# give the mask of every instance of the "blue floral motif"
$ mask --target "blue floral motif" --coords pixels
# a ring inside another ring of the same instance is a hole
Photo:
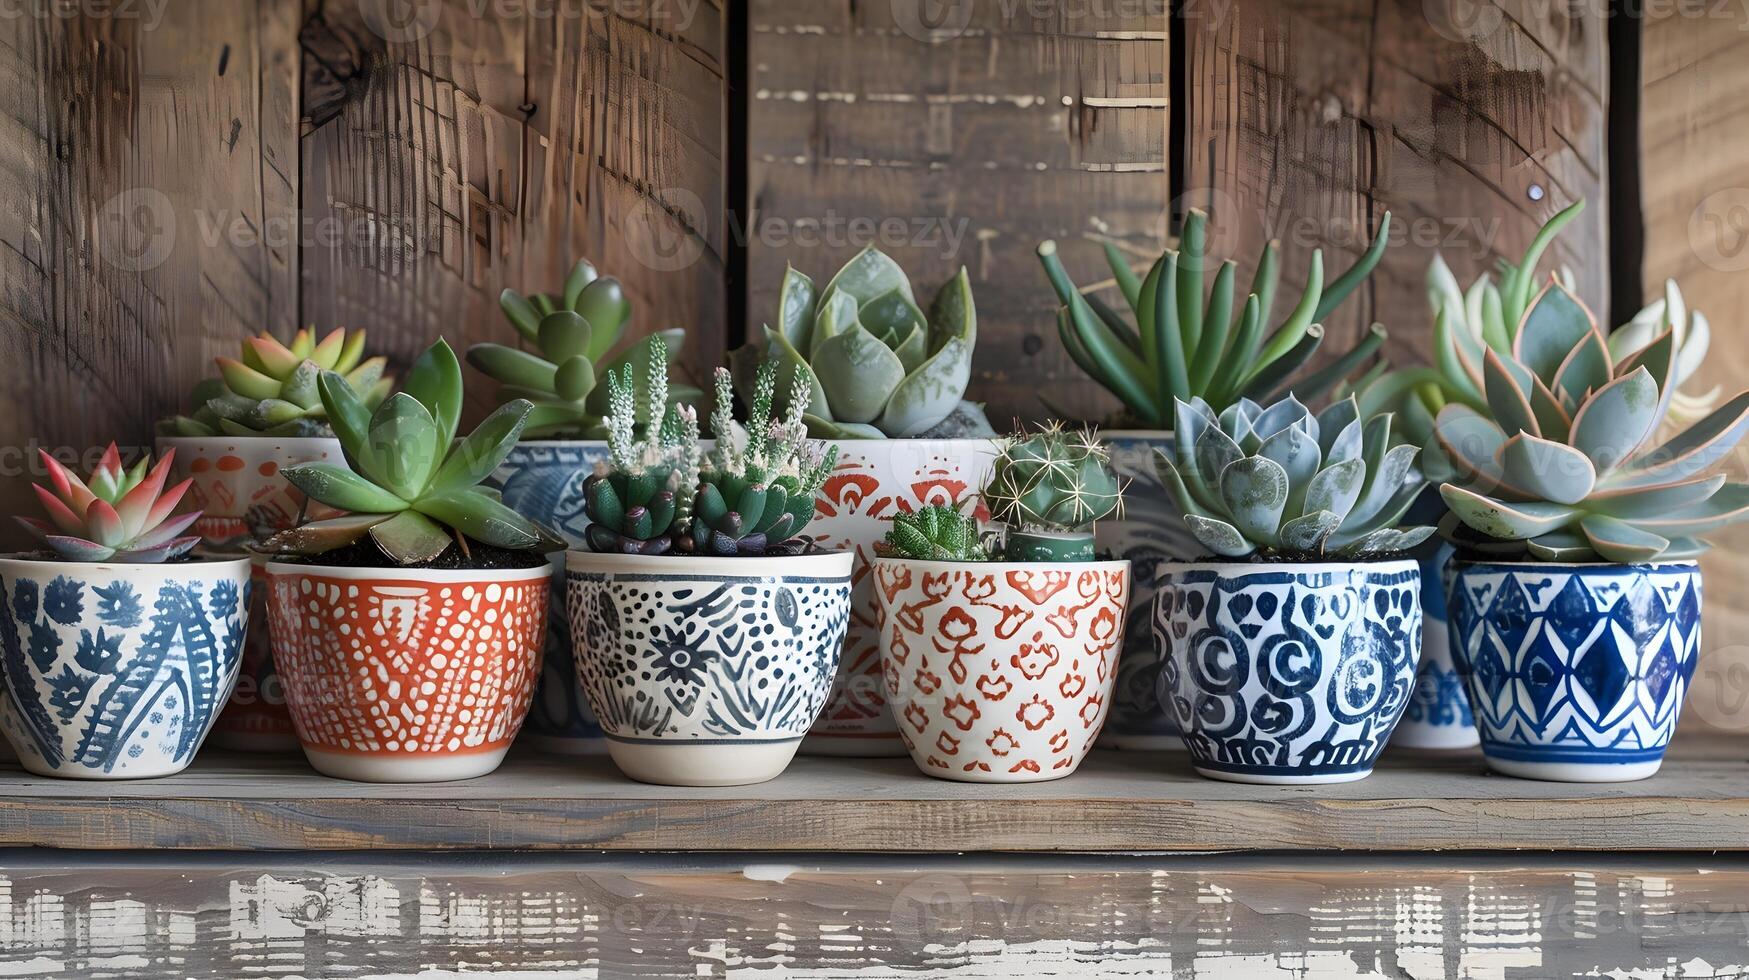
[[[56,623],[69,626],[77,623],[83,614],[83,583],[70,579],[65,576],[56,576],[48,585],[44,593],[43,609],[46,615]]]
[[[97,586],[93,590],[98,597],[98,618],[105,624],[125,629],[131,629],[139,625],[143,612],[143,607],[140,597],[130,582],[117,581],[105,586]]]

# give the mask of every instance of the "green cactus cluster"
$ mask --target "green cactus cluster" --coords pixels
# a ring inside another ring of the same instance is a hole
[[[364,356],[366,331],[335,329],[318,342],[312,330],[302,329],[288,346],[267,333],[245,340],[238,358],[216,357],[219,377],[202,381],[195,387],[192,399],[196,407],[191,415],[173,417],[158,423],[159,434],[174,436],[253,436],[310,437],[333,435],[317,382],[326,373],[339,374],[361,403],[371,410],[381,403],[393,388],[393,378],[385,374],[386,359]]]
[[[876,543],[875,550],[880,556],[936,561],[989,561],[990,555],[982,540],[977,520],[951,506],[936,504],[926,506],[915,511],[895,514],[883,540]]]
[[[477,344],[467,352],[468,363],[499,382],[500,401],[525,399],[533,405],[524,438],[602,438],[605,433],[604,419],[610,410],[610,390],[598,380],[628,367],[639,382],[650,375],[647,359],[658,348],[645,342],[619,347],[633,310],[618,279],[600,276],[588,259],[578,260],[558,293],[525,296],[507,287],[500,295],[500,305],[510,323],[533,351],[489,343]],[[685,338],[683,329],[659,331],[667,358],[676,356]],[[640,425],[664,418],[667,406],[652,416],[648,397],[635,392]],[[672,384],[667,390],[670,403],[690,402],[701,394],[697,389]]]
[[[639,393],[630,363],[607,375],[608,412],[604,422],[610,455],[584,483],[584,504],[591,522],[585,529],[585,539],[592,551],[656,556],[668,552],[688,523],[699,471],[698,426],[696,414],[690,405],[674,404],[669,397],[666,353],[659,349],[664,342],[660,336],[649,338],[650,354],[640,362],[645,370],[645,384]],[[643,436],[638,435],[641,419],[660,418],[658,426],[642,426]]]
[[[990,477],[981,494],[994,522],[1008,526],[1003,552],[1009,560],[1040,561],[1085,561],[1094,558],[1092,524],[1114,513],[1121,504],[1121,486],[1110,468],[1108,452],[1090,430],[1070,432],[1057,422],[1030,434],[1018,434],[1005,440],[996,456]]]
[[[1174,422],[1175,401],[1197,398],[1219,411],[1243,397],[1268,402],[1290,387],[1305,397],[1316,397],[1359,369],[1382,345],[1386,332],[1377,324],[1357,344],[1316,371],[1299,374],[1323,342],[1322,322],[1374,271],[1387,247],[1391,215],[1384,214],[1377,236],[1355,266],[1326,286],[1321,251],[1312,252],[1307,283],[1293,309],[1275,329],[1269,330],[1280,272],[1279,245],[1273,241],[1265,248],[1247,296],[1236,304],[1234,261],[1220,261],[1212,287],[1205,286],[1209,266],[1207,214],[1193,209],[1186,217],[1178,249],[1165,251],[1141,278],[1112,244],[1105,245],[1107,261],[1132,314],[1127,320],[1095,295],[1079,290],[1063,266],[1054,241],[1041,242],[1037,253],[1061,302],[1057,323],[1062,342],[1077,366],[1120,400],[1126,420],[1145,428],[1166,429]]]
[[[1423,487],[1415,465],[1417,448],[1392,444],[1390,414],[1363,418],[1353,397],[1337,401],[1315,416],[1291,394],[1266,408],[1245,398],[1217,414],[1205,401],[1178,402],[1175,430],[1175,459],[1156,449],[1155,467],[1193,536],[1214,555],[1225,557],[1277,556],[1294,560],[1354,559],[1407,551],[1434,533],[1431,526],[1397,527]]]

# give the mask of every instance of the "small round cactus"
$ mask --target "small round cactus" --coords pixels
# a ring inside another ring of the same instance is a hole
[[[1092,524],[1118,510],[1122,490],[1109,465],[1107,451],[1090,431],[1069,432],[1057,423],[1030,434],[1008,438],[995,460],[991,477],[982,494],[994,520],[1009,527],[1005,549],[1007,559],[1029,561],[1087,561],[1093,558]]]

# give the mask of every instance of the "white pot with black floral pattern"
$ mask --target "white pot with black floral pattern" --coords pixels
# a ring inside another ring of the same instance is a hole
[[[782,773],[827,701],[850,614],[852,555],[849,551],[762,557],[639,556],[572,551],[568,555],[567,605],[580,686],[602,728],[612,760],[633,780],[668,785],[707,786],[758,783]]]
[[[251,564],[247,557],[136,564],[61,561],[12,556],[0,558],[0,669],[5,677],[0,702],[0,725],[26,770],[42,775],[92,779],[142,778],[169,775],[186,768],[204,741],[237,680],[247,619]]]

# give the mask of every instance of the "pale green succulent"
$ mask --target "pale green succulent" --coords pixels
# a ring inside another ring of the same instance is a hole
[[[1445,473],[1441,493],[1452,513],[1444,526],[1449,536],[1474,551],[1527,554],[1540,560],[1632,562],[1693,557],[1705,549],[1701,535],[1749,516],[1749,485],[1728,483],[1719,469],[1749,428],[1749,391],[1659,445],[1652,443],[1670,409],[1680,373],[1676,328],[1668,326],[1651,342],[1619,361],[1585,305],[1557,282],[1545,288],[1532,303],[1508,353],[1485,350],[1477,385],[1484,393],[1484,408],[1449,403],[1438,415],[1429,471]]]
[[[1391,444],[1391,415],[1362,418],[1354,398],[1337,401],[1315,416],[1292,395],[1266,408],[1244,398],[1217,415],[1203,400],[1176,403],[1175,460],[1156,449],[1155,466],[1192,535],[1218,557],[1276,555],[1297,560],[1350,559],[1406,551],[1431,536],[1434,527],[1398,527],[1423,486],[1415,465],[1417,448]]]
[[[730,359],[736,387],[744,402],[752,403],[759,364],[777,364],[777,391],[789,393],[799,373],[811,395],[805,417],[810,434],[821,439],[906,438],[922,435],[945,420],[960,404],[970,377],[976,334],[976,313],[969,278],[964,268],[935,294],[927,315],[918,307],[910,280],[895,261],[871,246],[844,265],[822,291],[795,268],[787,268],[781,292],[777,325],[764,325],[763,340],[736,350]]]
[[[200,382],[194,390],[194,414],[166,419],[158,424],[160,434],[179,436],[212,436],[216,435],[314,437],[333,435],[318,388],[318,379],[326,372],[338,373],[367,407],[374,408],[388,396],[394,380],[385,374],[385,357],[364,358],[365,330],[335,329],[318,342],[312,329],[301,329],[288,346],[267,333],[244,340],[239,358],[219,357],[214,360],[221,376]]]

